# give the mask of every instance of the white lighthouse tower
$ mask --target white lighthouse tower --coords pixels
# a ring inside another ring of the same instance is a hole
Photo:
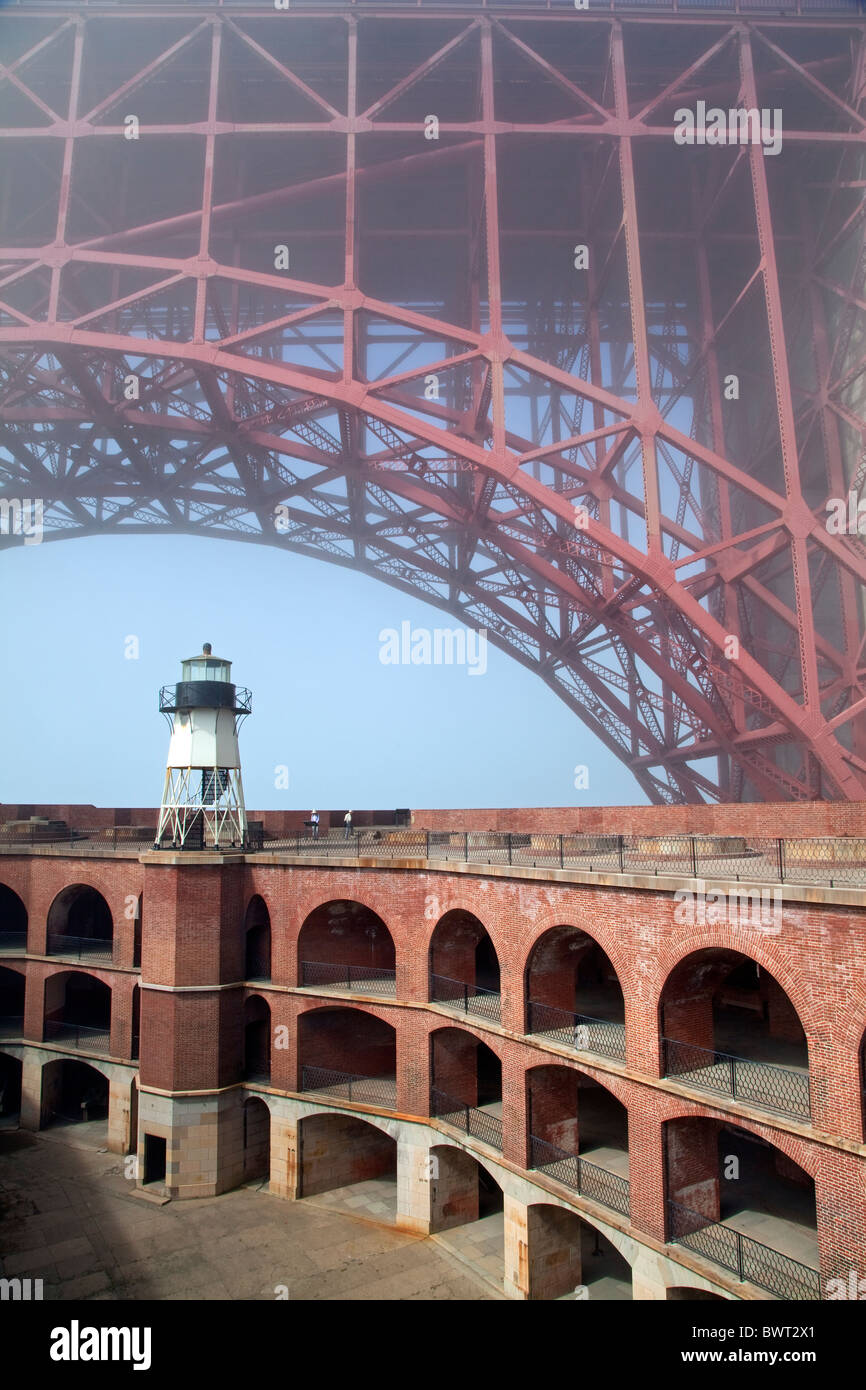
[[[244,847],[248,836],[237,733],[243,718],[251,712],[251,692],[231,684],[231,662],[213,656],[211,644],[205,643],[201,654],[183,661],[181,681],[161,689],[159,708],[168,718],[171,734],[155,848]]]

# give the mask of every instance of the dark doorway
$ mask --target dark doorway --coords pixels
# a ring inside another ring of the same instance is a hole
[[[164,1182],[166,1175],[166,1138],[145,1133],[144,1138],[144,1183]]]

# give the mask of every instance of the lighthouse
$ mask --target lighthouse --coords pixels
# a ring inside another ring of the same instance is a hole
[[[231,683],[231,662],[214,656],[210,642],[204,644],[201,654],[182,661],[181,681],[160,689],[159,710],[168,718],[171,734],[155,847],[192,848],[243,848],[248,838],[237,733],[243,720],[251,711],[251,692]]]

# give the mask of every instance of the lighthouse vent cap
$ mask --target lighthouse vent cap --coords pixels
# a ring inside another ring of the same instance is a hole
[[[202,652],[182,661],[182,681],[218,681],[230,683],[231,679],[231,662],[213,655],[211,643],[205,643]]]

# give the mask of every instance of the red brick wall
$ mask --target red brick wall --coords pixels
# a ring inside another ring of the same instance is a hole
[[[430,829],[605,833],[685,834],[689,833],[806,836],[866,835],[866,802],[830,802],[819,801],[678,806],[608,806],[441,809],[421,809],[412,811],[412,826]],[[157,808],[106,808],[83,804],[26,804],[0,803],[0,822],[37,816],[48,819],[64,819],[72,827],[83,829],[130,825],[157,826]],[[263,820],[267,831],[278,836],[302,830],[310,809],[281,810],[247,811],[250,819]],[[393,823],[393,810],[352,810],[355,827]],[[319,808],[321,832],[331,824],[340,827],[345,809],[326,811]]]
[[[356,904],[338,903],[324,904],[308,918],[301,931],[299,941],[299,962],[328,963],[394,969],[394,943],[387,928],[376,915]]]
[[[395,1042],[393,1030],[383,1021],[359,1010],[338,1006],[304,1013],[300,1021],[299,1046],[301,1066],[320,1067],[359,1076],[395,1075]]]
[[[446,830],[538,831],[552,833],[610,833],[659,835],[688,833],[802,836],[866,835],[866,802],[784,802],[780,803],[712,804],[697,806],[634,806],[438,809],[413,810],[412,827]]]

